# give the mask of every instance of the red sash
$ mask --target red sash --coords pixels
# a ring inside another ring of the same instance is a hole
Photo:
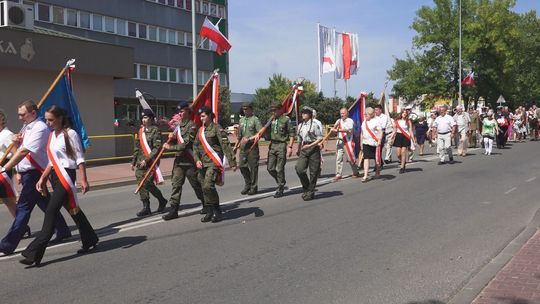
[[[212,160],[217,167],[219,172],[218,179],[216,182],[216,185],[221,186],[225,185],[224,184],[224,164],[218,154],[210,145],[207,141],[205,135],[205,126],[203,125],[199,130],[199,132],[198,137],[206,153]]]
[[[31,153],[30,155],[30,151],[25,157],[25,159],[29,161],[34,168],[42,173],[44,172],[44,168],[42,168],[36,160],[32,158]],[[24,138],[26,131],[26,126],[22,135],[22,139],[24,142]]]
[[[396,118],[395,123],[397,127],[401,132],[407,139],[411,140],[411,138],[410,134],[409,134],[402,128],[398,122],[398,121]]]
[[[139,139],[141,148],[146,157],[148,158],[151,152],[151,149],[147,141],[146,136],[144,131],[144,127],[141,127],[139,131]],[[160,184],[164,182],[164,179],[160,169],[158,165],[157,164],[153,170],[154,174],[154,180],[156,184]]]
[[[345,150],[349,159],[352,165],[353,164],[356,162],[356,157],[354,152],[355,150],[355,145],[354,141],[350,140],[347,139],[347,135],[346,133],[344,134],[340,134],[343,136],[341,136],[344,143]],[[339,129],[343,129],[341,118],[339,121]]]
[[[177,141],[179,144],[183,144],[185,141],[182,136],[180,128],[180,126],[178,125],[175,131]],[[195,160],[194,158],[192,149],[185,149],[185,154],[190,161],[194,164],[195,164]]]
[[[365,126],[368,133],[378,144],[378,139],[377,137],[372,131],[367,124],[367,119],[365,122]],[[376,159],[375,159],[377,164],[380,164],[381,160],[381,147],[377,146],[376,147]]]
[[[0,184],[3,185],[4,188],[6,192],[6,198],[9,198],[16,197],[18,194],[13,183],[11,179],[8,175],[8,174],[4,172],[0,174]]]
[[[54,135],[54,132],[51,132],[48,142],[47,147],[47,151],[48,157],[51,163],[60,182],[67,193],[68,197],[68,202],[69,210],[71,214],[75,214],[78,207],[77,189],[74,182],[68,174],[64,167],[60,166],[60,162],[52,146],[52,139]],[[66,140],[70,140],[67,137]]]

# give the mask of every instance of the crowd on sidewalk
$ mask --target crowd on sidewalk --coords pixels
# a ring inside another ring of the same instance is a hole
[[[309,107],[302,108],[300,121],[297,127],[285,113],[280,102],[271,107],[272,117],[264,127],[253,113],[252,104],[244,104],[234,147],[229,142],[227,134],[215,120],[211,109],[203,106],[195,113],[188,102],[180,102],[177,108],[177,114],[170,123],[173,130],[164,143],[155,122],[155,115],[149,108],[143,111],[131,165],[137,181],[142,208],[135,216],[142,217],[151,215],[151,195],[158,200],[157,213],[165,213],[167,204],[171,206],[162,218],[167,221],[177,218],[184,184],[187,179],[201,203],[202,222],[219,222],[223,218],[217,186],[225,185],[225,168],[239,169],[244,180],[244,187],[238,192],[242,195],[254,195],[258,193],[259,141],[263,137],[270,142],[267,159],[267,170],[277,183],[274,198],[281,198],[286,190],[285,163],[295,152],[297,156],[295,170],[303,188],[302,199],[308,201],[315,199],[317,181],[321,173],[322,150],[330,136],[336,135],[336,168],[334,182],[342,180],[344,163],[349,162],[353,178],[361,178],[362,183],[380,177],[380,171],[391,162],[395,151],[399,164],[399,174],[404,174],[416,153],[423,155],[426,144],[437,146],[439,165],[454,162],[453,150],[457,148],[457,156],[466,158],[468,147],[483,146],[485,155],[491,155],[494,143],[498,149],[505,148],[507,141],[538,140],[540,110],[534,105],[528,108],[518,107],[512,114],[507,107],[474,109],[457,106],[450,115],[447,105],[432,110],[428,118],[413,113],[409,106],[392,118],[380,105],[364,109],[360,122],[350,118],[347,107],[341,109],[337,121],[323,138],[323,125],[316,118],[316,111]],[[90,223],[78,205],[75,173],[78,169],[82,193],[89,191],[84,156],[77,133],[70,128],[66,114],[62,109],[54,106],[45,112],[45,123],[38,117],[36,104],[28,101],[19,105],[17,114],[23,123],[22,131],[15,135],[6,128],[7,115],[0,111],[0,197],[15,219],[7,234],[0,242],[0,253],[12,254],[23,237],[30,235],[28,224],[31,212],[35,205],[45,212],[45,218],[41,232],[23,252],[22,264],[39,266],[47,244],[61,242],[72,236],[59,210],[63,205],[77,224],[82,241],[81,253],[91,252],[98,244],[98,238]],[[171,182],[173,192],[168,200],[156,185],[164,182],[159,166],[159,158],[164,150],[175,152]],[[23,184],[20,197],[14,186],[15,181]],[[49,177],[54,193],[48,194],[46,183]],[[374,175],[370,175],[370,164],[374,165]],[[13,143],[19,147],[14,150],[8,147]],[[55,232],[56,238],[50,241]]]

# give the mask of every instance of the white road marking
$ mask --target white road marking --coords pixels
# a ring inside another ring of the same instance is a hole
[[[509,194],[517,189],[518,188],[514,187],[510,189],[504,193],[505,195]]]
[[[531,182],[535,180],[536,180],[537,177],[531,177],[533,178],[529,178],[529,179],[525,181],[527,182]]]

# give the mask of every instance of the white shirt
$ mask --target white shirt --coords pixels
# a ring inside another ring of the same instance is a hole
[[[443,116],[442,115],[437,117],[433,123],[433,128],[436,128],[439,134],[443,133],[443,134],[451,132],[452,128],[456,125],[455,119],[447,114]]]
[[[454,116],[454,119],[456,123],[458,128],[458,132],[467,131],[469,130],[470,117],[468,113],[464,112],[460,113],[462,114],[457,114],[457,112]]]
[[[401,130],[405,131],[409,136],[411,135],[410,133],[408,121],[402,119],[398,119],[400,120],[397,120],[397,124],[399,124],[399,127],[402,129],[398,128],[397,127],[396,125],[397,131],[398,133],[402,133]]]
[[[389,121],[388,116],[382,113],[378,116],[375,116],[375,120],[376,118],[379,122],[381,127],[381,129],[385,130],[385,133],[388,133],[393,131],[393,129],[392,125],[388,123]]]
[[[6,151],[8,146],[11,145],[13,133],[6,127],[1,131],[0,132],[0,159],[3,158],[4,154]],[[12,153],[11,152],[8,156],[9,159],[12,155]]]
[[[48,163],[48,159],[46,149],[46,147],[50,132],[48,126],[42,121],[37,119],[23,127],[23,139],[21,147],[30,151],[28,155],[42,168],[36,168],[27,158],[23,158],[17,165],[16,168],[17,172],[25,172],[29,170],[38,169],[36,170],[44,169]]]
[[[351,118],[347,118],[343,121],[341,118],[336,121],[336,123],[339,129],[343,129],[346,130],[346,133],[342,132],[338,132],[338,137],[340,140],[344,140],[343,139],[344,134],[346,134],[347,138],[346,136],[347,141],[351,141],[352,139],[352,133],[354,126],[354,122]]]
[[[60,132],[57,137],[53,131],[50,142],[51,149],[56,155],[59,161],[59,165],[65,168],[72,169],[76,169],[78,165],[85,162],[84,155],[82,151],[81,140],[77,133],[73,129],[68,129],[68,135],[72,148],[75,153],[75,158],[73,159],[69,158],[66,151],[66,144],[64,133]]]
[[[380,121],[378,119],[372,118],[374,119],[367,120],[362,123],[362,144],[364,144],[372,146],[376,146],[377,142],[371,135],[367,130],[366,127],[370,129],[373,134],[377,137],[379,137],[379,136],[382,131],[382,129],[380,125]]]

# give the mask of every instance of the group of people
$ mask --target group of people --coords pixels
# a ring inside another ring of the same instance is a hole
[[[177,107],[177,118],[172,125],[174,129],[163,144],[161,133],[155,123],[154,113],[149,109],[142,111],[141,126],[137,133],[131,168],[135,172],[142,208],[136,215],[140,217],[151,215],[150,194],[158,200],[157,213],[164,213],[168,202],[171,208],[161,217],[167,221],[177,218],[184,184],[187,178],[201,204],[202,222],[219,222],[223,218],[217,187],[225,184],[224,174],[227,166],[236,172],[238,155],[238,165],[245,184],[240,195],[254,195],[258,193],[258,174],[260,155],[259,140],[262,136],[269,141],[266,169],[276,182],[275,198],[282,197],[286,188],[285,169],[287,158],[291,157],[297,140],[296,151],[297,158],[295,169],[303,189],[302,199],[306,201],[314,199],[317,182],[321,172],[322,150],[329,135],[336,135],[336,170],[335,181],[342,179],[345,157],[350,164],[353,178],[359,178],[363,170],[362,183],[374,178],[369,176],[370,160],[374,162],[376,179],[384,165],[392,161],[394,148],[399,161],[399,174],[405,173],[407,163],[411,161],[418,145],[422,156],[425,142],[436,142],[440,164],[454,161],[452,146],[456,144],[459,156],[466,156],[468,146],[476,146],[479,140],[485,148],[485,154],[491,154],[494,140],[502,149],[510,135],[509,130],[514,130],[514,140],[524,140],[527,134],[534,140],[538,139],[538,120],[540,110],[534,106],[527,110],[518,109],[513,113],[502,107],[496,113],[488,108],[480,114],[472,108],[466,113],[461,106],[456,107],[454,115],[448,114],[448,107],[444,106],[433,112],[427,120],[423,117],[414,123],[410,118],[412,109],[408,106],[394,119],[383,113],[381,105],[366,108],[359,137],[355,132],[355,123],[349,116],[347,108],[340,109],[339,118],[324,138],[322,125],[315,117],[315,110],[309,107],[301,108],[301,120],[296,128],[288,115],[283,115],[281,102],[271,106],[272,117],[264,127],[254,114],[252,105],[248,103],[242,105],[244,116],[240,119],[234,147],[229,143],[228,135],[215,120],[211,109],[203,106],[194,114],[189,102],[180,102]],[[83,194],[89,190],[86,174],[85,160],[79,136],[69,125],[69,120],[64,110],[56,106],[47,109],[44,122],[39,119],[37,106],[30,100],[18,105],[18,115],[24,126],[18,134],[11,133],[6,127],[7,115],[0,110],[0,157],[7,160],[0,164],[0,202],[5,204],[14,220],[9,232],[0,242],[0,253],[12,254],[22,238],[31,234],[28,224],[31,212],[35,205],[46,213],[41,232],[22,253],[23,258],[20,262],[27,265],[39,265],[48,244],[61,242],[72,235],[60,211],[61,206],[65,207],[79,229],[82,242],[81,254],[93,250],[98,242],[98,236],[77,203],[76,170],[80,170],[79,182]],[[175,152],[171,179],[172,189],[170,198],[166,199],[156,185],[164,181],[157,160],[162,149]],[[17,195],[12,178],[22,183],[22,191],[15,205]],[[51,181],[53,193],[48,194],[47,180]],[[16,150],[8,151],[11,143],[16,145]]]

